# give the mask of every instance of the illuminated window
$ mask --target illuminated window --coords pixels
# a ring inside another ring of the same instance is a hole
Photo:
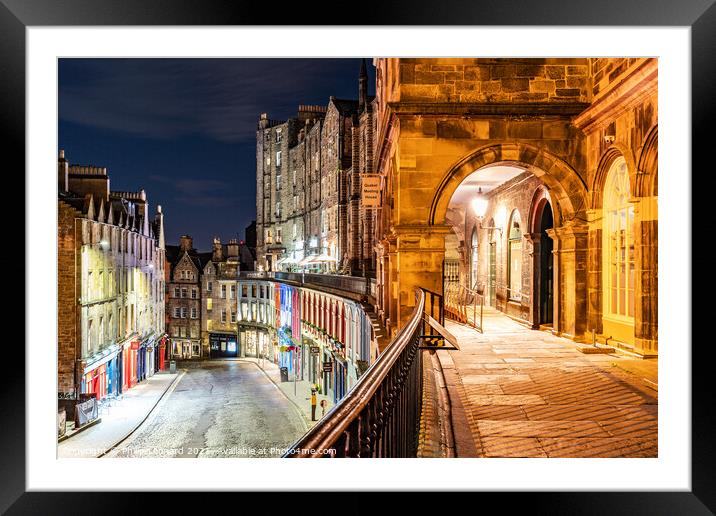
[[[624,158],[618,158],[612,165],[606,178],[604,190],[604,204],[603,251],[605,255],[605,268],[603,272],[604,284],[604,309],[606,314],[632,319],[634,315],[634,288],[635,266],[634,243],[634,206],[629,202],[630,188],[627,166]]]
[[[207,310],[212,310],[213,300],[212,298],[207,298]]]
[[[478,275],[477,277],[478,269],[478,240],[477,231],[475,227],[472,232],[471,245],[471,252],[470,275],[470,289],[476,289],[477,287]]]
[[[522,262],[522,233],[520,227],[520,220],[519,213],[515,210],[513,213],[509,228],[509,245],[508,249],[509,271],[509,298],[512,300],[520,300],[521,296]]]

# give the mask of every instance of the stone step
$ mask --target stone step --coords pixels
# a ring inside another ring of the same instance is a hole
[[[614,348],[606,346],[595,346],[591,345],[577,344],[577,350],[585,354],[610,354],[615,352]]]

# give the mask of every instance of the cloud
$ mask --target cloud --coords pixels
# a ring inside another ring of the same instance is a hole
[[[239,143],[254,140],[259,113],[268,112],[274,119],[294,114],[298,104],[316,102],[316,92],[336,82],[336,69],[353,69],[353,61],[329,59],[61,59],[59,69],[59,112],[62,120],[86,126],[117,131],[147,138],[166,139],[196,135],[227,143]]]
[[[201,179],[173,178],[161,175],[150,174],[147,179],[166,185],[166,195],[172,197],[173,202],[185,205],[199,207],[209,207],[216,208],[229,206],[233,200],[227,195],[230,190],[231,185],[225,181],[213,179]]]

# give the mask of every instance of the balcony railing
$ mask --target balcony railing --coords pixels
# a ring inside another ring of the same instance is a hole
[[[318,423],[289,449],[283,457],[294,458],[349,457],[417,457],[422,401],[422,356],[420,349],[428,318],[424,313],[426,295],[423,290],[417,290],[415,307],[409,319],[378,359],[362,376],[350,392]]]
[[[470,325],[477,329],[478,331],[483,332],[483,317],[484,295],[476,290],[469,289],[462,285],[456,282],[446,282],[444,288],[444,294],[445,312],[448,317],[458,322]]]

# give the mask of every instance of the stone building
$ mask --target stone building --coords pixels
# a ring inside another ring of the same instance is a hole
[[[192,237],[185,235],[180,238],[180,246],[166,246],[166,253],[170,276],[166,284],[166,300],[167,330],[170,340],[170,355],[174,358],[202,358],[201,338],[202,294],[201,274],[206,264],[211,258],[211,253],[198,253],[194,247]]]
[[[368,96],[367,72],[364,61],[359,76],[358,100],[347,100],[330,97],[327,106],[299,106],[297,117],[286,121],[272,121],[265,113],[260,116],[257,138],[257,266],[265,270],[297,270],[362,274],[369,273],[374,269],[372,215],[366,223],[365,211],[360,208],[360,179],[362,174],[372,170],[374,120],[371,109],[373,97]]]
[[[377,303],[382,317],[391,329],[399,328],[413,307],[415,286],[442,293],[449,282],[482,293],[484,302],[533,327],[549,327],[554,333],[582,341],[607,341],[644,356],[657,355],[657,66],[656,58],[454,59],[400,59],[376,59],[375,166],[382,180],[382,201],[376,217]]]
[[[99,398],[125,391],[152,374],[159,368],[164,344],[164,234],[161,206],[152,217],[146,192],[116,192],[110,190],[110,181],[106,168],[69,164],[61,149],[58,165],[58,392],[66,396],[92,392]]]
[[[239,244],[236,239],[230,240],[226,247],[222,245],[219,238],[214,238],[211,255],[203,267],[201,279],[202,305],[201,339],[202,343],[202,355],[211,358],[240,356],[238,337],[237,314],[238,309],[237,290],[240,269]]]

